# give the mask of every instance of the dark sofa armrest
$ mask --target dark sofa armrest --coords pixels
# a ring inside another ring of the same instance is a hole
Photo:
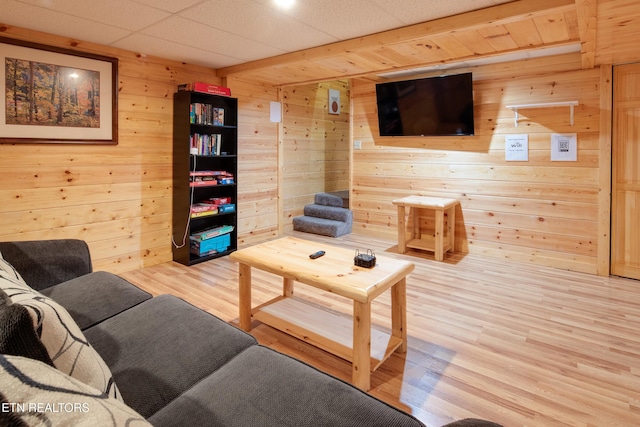
[[[88,246],[83,240],[71,239],[57,239],[52,240],[0,242],[0,253],[22,276],[26,283],[34,289],[41,290],[57,284],[92,272],[92,264]]]

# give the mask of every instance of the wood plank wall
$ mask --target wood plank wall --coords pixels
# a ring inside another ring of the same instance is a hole
[[[396,239],[396,212],[390,200],[405,194],[425,194],[460,198],[463,206],[456,219],[456,250],[595,273],[598,248],[598,202],[600,169],[599,130],[599,69],[581,70],[579,53],[475,68],[476,136],[460,138],[378,138],[374,82],[364,79],[338,83],[352,92],[351,119],[353,139],[362,141],[362,150],[353,151],[352,196],[356,232]],[[211,70],[18,28],[0,25],[1,35],[117,57],[119,61],[119,144],[115,146],[60,145],[0,145],[0,240],[14,240],[72,237],[88,240],[96,269],[120,272],[171,260],[171,134],[172,94],[179,83],[196,80],[222,83]],[[231,77],[227,83],[240,103],[239,237],[241,246],[278,236],[282,223],[289,224],[294,211],[290,204],[278,214],[279,181],[286,170],[301,171],[302,166],[290,165],[286,155],[295,153],[278,148],[287,141],[298,143],[279,131],[281,125],[269,122],[268,101],[287,100],[306,122],[310,140],[321,145],[328,140],[330,151],[349,150],[349,131],[338,130],[349,111],[348,95],[343,95],[340,120],[326,118],[323,131],[311,125],[317,105],[307,111],[305,97],[316,97],[319,110],[326,112],[327,86],[314,85],[318,90],[281,89]],[[578,163],[550,162],[549,157],[550,134],[555,133],[578,133]],[[513,127],[513,113],[504,106],[515,103],[551,102],[578,99],[574,126],[569,125],[568,111],[558,108],[523,111],[520,127]],[[504,162],[504,135],[510,133],[529,133],[530,162]],[[344,172],[339,170],[330,173],[341,178],[322,190],[342,189]],[[286,199],[290,193],[283,181],[281,193]],[[341,163],[348,154],[332,154]],[[286,128],[293,135],[302,135],[292,126]],[[285,113],[285,125],[292,118]]]
[[[64,47],[119,58],[118,88],[119,92],[119,144],[115,146],[52,144],[36,145],[14,144],[0,145],[0,241],[58,238],[77,238],[86,240],[89,244],[95,269],[111,271],[117,273],[171,260],[172,96],[178,84],[195,80],[221,83],[213,70],[151,57],[143,57],[135,53],[23,29],[0,25],[0,35],[50,45]]]
[[[244,246],[271,239],[279,234],[278,186],[279,162],[278,152],[279,124],[270,122],[270,101],[278,101],[278,88],[235,78],[229,78],[226,83],[232,90],[232,95],[238,98],[239,117],[238,144],[238,246]]]
[[[466,137],[379,138],[375,102],[375,83],[362,79],[352,81],[353,139],[362,141],[362,150],[353,150],[352,204],[355,231],[375,236],[396,239],[397,214],[391,200],[406,195],[417,194],[457,198],[462,205],[456,216],[456,250],[592,273],[597,273],[599,210],[598,202],[599,186],[600,69],[582,70],[579,53],[473,68],[476,136]],[[550,139],[552,133],[578,133],[578,162],[550,162]],[[506,162],[504,158],[505,134],[529,134],[529,162]],[[579,100],[575,113],[575,126],[570,126],[569,107],[522,110],[519,127],[514,127],[514,116],[506,105]],[[432,225],[430,218],[422,218],[424,228]]]
[[[345,190],[349,189],[350,101],[349,83],[346,79],[315,84],[287,87],[282,90],[283,104],[283,174],[282,193],[284,201],[283,208],[283,230],[292,230],[292,218],[303,214],[304,205],[313,202],[315,194],[319,192]],[[340,115],[328,114],[328,89],[340,90]]]

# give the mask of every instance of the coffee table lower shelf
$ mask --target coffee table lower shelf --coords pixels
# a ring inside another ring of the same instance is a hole
[[[315,306],[297,298],[287,297],[279,297],[252,310],[253,318],[261,322],[333,354],[348,361],[353,363],[353,318],[337,314]],[[371,372],[375,371],[394,351],[402,345],[402,339],[372,328],[371,333]]]

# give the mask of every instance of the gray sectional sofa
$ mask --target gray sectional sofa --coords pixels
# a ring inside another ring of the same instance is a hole
[[[168,295],[152,296],[113,274],[93,271],[87,244],[78,240],[41,241],[0,243],[0,253],[5,261],[1,277],[5,300],[0,305],[0,310],[28,308],[35,320],[36,335],[47,333],[49,321],[61,322],[65,335],[59,347],[47,349],[50,359],[33,350],[37,343],[24,344],[27,326],[18,327],[14,334],[3,333],[0,358],[0,397],[3,402],[46,403],[57,402],[61,411],[49,410],[45,407],[12,406],[12,411],[0,412],[0,425],[38,425],[44,416],[48,421],[41,425],[138,425],[173,426],[385,426],[423,426],[417,419],[380,401],[345,382],[317,370],[301,362],[260,345],[252,336],[174,296]],[[76,380],[76,361],[87,355],[96,363],[94,350],[104,363],[97,362],[99,381],[91,386]],[[70,372],[61,372],[61,357],[77,344]],[[58,307],[54,315],[46,311],[52,306]],[[64,318],[65,308],[72,319]],[[43,343],[47,344],[44,336],[38,336]]]

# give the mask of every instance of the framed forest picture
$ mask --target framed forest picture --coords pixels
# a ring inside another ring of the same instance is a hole
[[[114,58],[0,37],[0,58],[2,62],[0,69],[0,80],[5,102],[0,105],[0,143],[70,143],[93,144],[117,144],[117,81],[118,59]]]

